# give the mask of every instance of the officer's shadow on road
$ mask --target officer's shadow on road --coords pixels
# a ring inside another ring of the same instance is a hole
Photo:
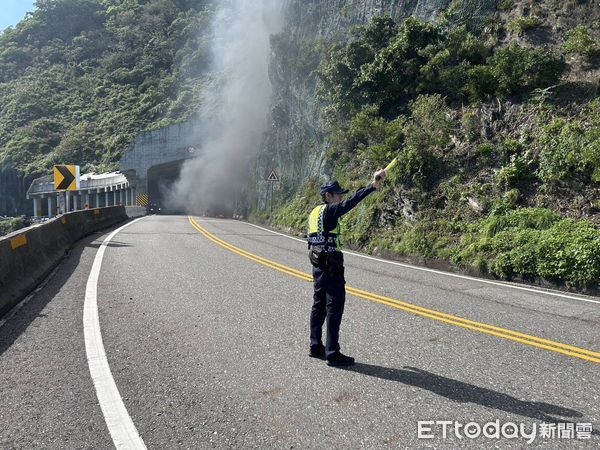
[[[478,404],[487,407],[543,421],[549,423],[554,423],[558,421],[567,422],[564,420],[560,420],[556,417],[584,417],[581,413],[575,410],[547,403],[524,401],[501,392],[495,391],[442,376],[420,369],[406,366],[402,369],[390,368],[362,363],[358,363],[345,369],[381,379],[394,381],[427,390],[441,396],[458,402]]]

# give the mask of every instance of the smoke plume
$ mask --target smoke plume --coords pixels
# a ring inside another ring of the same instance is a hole
[[[281,24],[281,0],[221,0],[213,24],[212,64],[210,86],[206,91],[200,113],[201,147],[198,151],[199,156],[186,162],[182,168],[180,177],[172,186],[169,202],[187,212],[211,214],[234,211],[238,205],[242,191],[248,183],[252,172],[251,161],[260,148],[267,125],[272,93],[269,77],[270,35],[279,31]]]

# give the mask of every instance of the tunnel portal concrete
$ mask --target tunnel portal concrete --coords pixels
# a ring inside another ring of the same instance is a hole
[[[127,149],[120,162],[120,170],[127,178],[131,185],[135,187],[139,197],[149,202],[152,196],[156,199],[165,199],[155,189],[158,182],[154,183],[150,189],[150,172],[159,176],[162,172],[167,179],[168,184],[172,183],[173,172],[176,168],[178,172],[184,160],[199,156],[202,131],[196,120],[189,120],[182,123],[168,126],[157,130],[145,131],[138,134],[133,142]]]

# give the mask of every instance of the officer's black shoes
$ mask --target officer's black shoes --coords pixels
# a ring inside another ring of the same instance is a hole
[[[349,366],[353,365],[355,361],[354,358],[344,355],[341,352],[337,352],[327,357],[327,365],[336,367],[345,366]]]
[[[354,358],[344,355],[340,352],[335,353],[326,358],[325,349],[323,345],[311,345],[310,347],[309,356],[314,358],[325,359],[328,365],[336,367],[343,366],[349,366],[353,365],[355,361]]]
[[[310,348],[309,352],[309,356],[314,358],[325,359],[325,347],[322,345],[311,345]]]

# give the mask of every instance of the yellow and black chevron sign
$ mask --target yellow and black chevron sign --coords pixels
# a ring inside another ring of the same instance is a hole
[[[138,193],[136,196],[136,205],[139,206],[147,206],[148,204],[148,194],[142,193]]]
[[[53,170],[54,176],[54,190],[78,190],[80,187],[80,167],[75,165],[55,165]]]

